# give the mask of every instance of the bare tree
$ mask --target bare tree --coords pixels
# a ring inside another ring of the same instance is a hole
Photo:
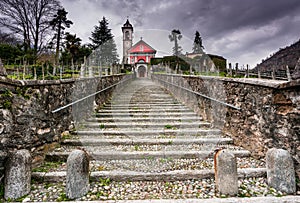
[[[55,0],[1,0],[0,5],[0,15],[1,13],[0,21],[0,25],[5,27],[14,33],[21,35],[23,39],[24,49],[26,51],[33,48],[34,59],[43,46],[43,44],[50,26],[49,22],[53,16],[60,7],[59,1]]]

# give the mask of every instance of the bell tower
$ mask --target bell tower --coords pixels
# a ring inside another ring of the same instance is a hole
[[[128,50],[132,47],[133,33],[133,27],[130,23],[128,19],[127,20],[123,26],[122,28],[123,36],[123,58],[122,63],[124,64],[128,64],[128,59],[129,55],[128,54]]]

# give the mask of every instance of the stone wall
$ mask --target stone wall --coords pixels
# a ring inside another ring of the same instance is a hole
[[[125,76],[123,75],[115,75],[102,77],[77,79],[72,79],[49,81],[27,81],[11,80],[4,77],[0,77],[0,152],[0,167],[4,161],[3,157],[10,151],[17,149],[27,149],[33,154],[34,162],[39,162],[43,157],[44,153],[54,148],[60,141],[62,132],[74,129],[74,123],[86,117],[94,110],[95,102],[100,105],[107,101],[112,94],[113,88],[107,90],[93,97],[84,100],[58,112],[54,113],[52,111],[65,105],[117,83]]]
[[[292,154],[296,165],[298,176],[300,175],[300,80],[291,82],[251,79],[240,79],[213,77],[166,75],[154,75],[153,78],[158,77],[175,96],[184,102],[193,109],[205,119],[211,121],[217,127],[223,129],[223,132],[233,138],[235,144],[243,147],[249,150],[255,156],[259,158],[265,157],[267,149],[274,147],[286,149]],[[221,101],[232,105],[241,109],[239,110],[225,105],[191,93],[173,86],[162,81],[172,82]]]

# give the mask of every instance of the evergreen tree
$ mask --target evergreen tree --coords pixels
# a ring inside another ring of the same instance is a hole
[[[94,62],[98,65],[110,65],[117,62],[118,61],[118,57],[117,50],[115,42],[113,38],[114,37],[111,32],[111,29],[108,28],[108,22],[107,20],[104,16],[103,19],[99,22],[99,26],[95,26],[94,32],[93,30],[91,37],[89,38],[92,42],[91,46],[94,50],[94,54],[98,55],[95,58]]]
[[[52,27],[56,32],[54,38],[56,38],[56,44],[55,61],[55,65],[58,65],[59,59],[59,52],[61,40],[61,38],[64,33],[65,28],[70,28],[70,27],[73,23],[72,21],[68,20],[66,16],[67,16],[68,12],[66,12],[64,8],[57,10],[57,14],[55,14],[53,19],[49,22]]]
[[[204,46],[202,44],[202,39],[199,32],[197,31],[196,30],[193,46],[193,53],[202,53],[204,48]]]
[[[182,37],[181,32],[179,30],[175,30],[174,28],[169,36],[170,41],[173,42],[174,40],[173,55],[177,56],[182,55],[182,48],[178,43],[178,39],[179,41]]]
[[[76,36],[76,34],[73,35],[69,33],[66,33],[65,42],[65,48],[69,53],[71,56],[71,61],[72,67],[74,64],[74,58],[76,57],[79,52],[80,47],[81,43],[81,39]]]

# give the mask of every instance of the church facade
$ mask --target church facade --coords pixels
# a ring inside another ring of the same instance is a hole
[[[130,64],[133,66],[137,77],[147,77],[148,75],[148,66],[150,62],[151,58],[155,57],[156,52],[157,51],[148,44],[141,38],[138,42],[133,45],[133,27],[130,23],[128,19],[125,23],[122,28],[123,36],[123,64]]]

